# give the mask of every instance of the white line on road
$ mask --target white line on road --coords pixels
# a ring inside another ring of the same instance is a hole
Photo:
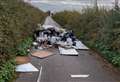
[[[42,74],[42,65],[39,72],[39,75],[37,81],[38,82],[40,82]]]
[[[85,75],[71,75],[72,78],[86,78],[90,76],[89,74]]]

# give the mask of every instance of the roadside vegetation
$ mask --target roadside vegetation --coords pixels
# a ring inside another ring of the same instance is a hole
[[[16,55],[27,55],[27,47],[28,49],[31,44],[32,40],[31,36],[32,37],[33,32],[36,28],[38,23],[41,23],[44,19],[45,15],[46,14],[41,11],[37,9],[32,7],[28,4],[22,2],[22,0],[0,0],[0,82],[9,82],[11,78],[12,78],[15,73],[15,60],[14,60]]]
[[[78,38],[83,41],[86,45],[92,49],[96,50],[96,51],[101,53],[104,58],[106,59],[115,66],[119,68],[120,68],[120,9],[115,9],[108,11],[104,9],[97,9],[99,10],[93,9],[88,9],[90,8],[86,9],[80,13],[79,13],[75,11],[65,11],[57,13],[52,17],[60,24],[64,27],[68,29],[72,29],[75,33]]]

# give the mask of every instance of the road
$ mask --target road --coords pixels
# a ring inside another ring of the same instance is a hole
[[[99,58],[95,57],[93,52],[91,55],[90,52],[90,51],[79,50],[79,56],[64,56],[60,55],[58,50],[56,49],[52,49],[52,51],[56,54],[54,55],[44,59],[40,59],[35,57],[31,57],[31,63],[40,70],[41,70],[41,66],[42,68],[41,74],[39,78],[40,78],[38,82],[119,82],[120,80],[120,78],[114,73],[109,70],[105,64],[100,62]],[[21,73],[15,82],[37,82],[39,74],[39,72],[34,72],[36,73]],[[72,78],[71,75],[89,75],[89,77],[84,77]]]
[[[116,76],[115,76],[110,72],[108,71],[110,70],[104,69],[103,64],[98,61],[94,56],[94,54],[92,55],[90,55],[89,51],[82,51],[84,50],[79,51],[79,56],[61,56],[58,51],[58,50],[53,51],[56,52],[56,55],[50,57],[42,60],[40,61],[38,60],[40,65],[42,66],[43,70],[42,69],[41,80],[38,82],[116,82],[120,81],[120,79],[117,80]],[[89,75],[89,77],[83,78],[84,77],[72,78],[71,75]]]
[[[112,69],[108,66],[100,59],[96,55],[96,53],[94,53],[89,50],[78,50],[79,54],[78,56],[64,56],[59,54],[59,50],[55,48],[50,48],[52,49],[47,49],[50,51],[54,53],[54,55],[43,59],[41,59],[34,57],[30,56],[31,60],[31,63],[40,70],[40,72],[30,73],[20,73],[18,77],[15,82],[120,82],[120,78],[118,76],[115,72],[111,71]],[[71,77],[71,75],[79,75],[79,77]]]

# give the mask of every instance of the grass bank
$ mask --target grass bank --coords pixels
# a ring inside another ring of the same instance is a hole
[[[94,49],[101,53],[104,58],[105,58],[111,63],[115,66],[120,68],[120,10],[113,10],[107,11],[103,9],[99,10],[90,9],[86,9],[81,13],[79,13],[75,11],[69,12],[71,11],[65,11],[57,13],[52,17],[57,21],[57,22],[63,26],[68,29],[72,29],[75,33],[78,38],[83,41],[86,45],[92,49]]]
[[[29,43],[30,45],[31,39],[28,39],[28,37],[31,37],[33,33],[33,32],[36,28],[38,23],[41,23],[44,19],[46,15],[45,14],[45,13],[35,8],[34,8],[28,4],[22,2],[22,0],[0,0],[0,82],[8,82],[12,77],[14,69],[15,64],[12,62],[16,62],[14,60],[15,56],[19,54],[19,55],[23,55],[25,52],[26,47],[23,46],[24,43],[28,43],[26,44],[28,47]],[[24,51],[22,48],[21,50],[21,45],[25,48]],[[28,41],[25,41],[26,37]]]

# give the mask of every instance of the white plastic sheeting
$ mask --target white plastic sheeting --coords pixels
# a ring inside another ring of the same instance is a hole
[[[90,49],[86,46],[80,41],[76,41],[76,46],[73,46],[73,48],[78,49],[84,49],[86,50]]]
[[[27,64],[22,64],[17,66],[16,68],[16,72],[35,72],[40,71],[30,63],[25,63]]]
[[[42,26],[44,29],[53,28],[57,31],[59,31],[61,27],[58,23],[57,23],[49,16],[48,16],[45,21],[43,25]]]
[[[59,48],[60,54],[65,55],[78,55],[78,52],[74,49],[67,49],[60,47]]]
[[[57,44],[63,46],[67,46],[67,42],[59,41],[58,40]]]
[[[54,26],[50,25],[43,25],[42,27],[45,29],[54,28]]]

